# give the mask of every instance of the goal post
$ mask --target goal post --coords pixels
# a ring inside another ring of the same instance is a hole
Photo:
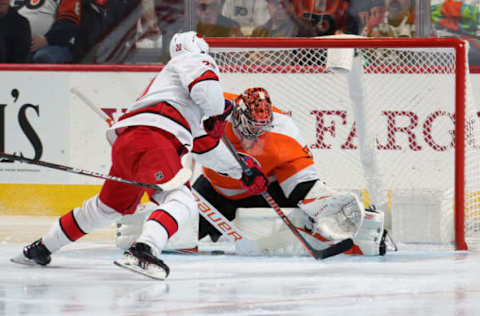
[[[442,38],[434,39],[312,38],[304,39],[242,38],[210,38],[211,54],[219,65],[224,91],[239,93],[248,87],[261,86],[269,91],[274,105],[291,114],[314,155],[320,178],[334,189],[358,192],[365,204],[372,203],[384,212],[395,239],[404,243],[453,244],[459,250],[467,250],[467,239],[480,232],[480,124],[479,111],[474,103],[468,68],[467,45],[463,40]],[[332,62],[342,63],[343,53],[346,66],[331,67]]]

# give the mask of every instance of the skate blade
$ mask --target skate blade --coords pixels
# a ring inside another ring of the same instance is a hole
[[[23,254],[24,253],[21,253],[15,257],[9,259],[13,263],[25,265],[34,266],[41,266],[34,261],[25,257]]]
[[[124,258],[113,261],[115,262],[114,263],[114,264],[120,267],[134,272],[148,277],[157,280],[165,280],[167,276],[165,271],[161,268],[150,265],[145,269],[142,268],[135,264],[133,264],[131,260],[128,260]]]

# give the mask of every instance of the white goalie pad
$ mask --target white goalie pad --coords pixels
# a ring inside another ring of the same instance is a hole
[[[243,255],[282,256],[307,256],[309,255],[303,246],[276,214],[272,214],[271,209],[256,209],[246,213],[249,215],[242,215],[247,210],[240,210],[240,215],[235,221],[237,227],[255,243],[247,246],[240,243],[235,244],[235,253]],[[386,249],[395,249],[392,247],[388,247],[383,239],[384,238],[383,219],[383,212],[364,210],[364,219],[357,234],[354,239],[354,248],[345,254],[356,255],[376,256],[384,254]],[[303,211],[298,208],[293,209],[283,209],[289,219],[306,240],[316,249],[323,249],[334,243],[321,234],[313,231],[312,223],[308,215]]]
[[[319,234],[332,241],[355,237],[363,221],[364,215],[364,210],[357,196],[352,193],[334,195],[319,197],[311,199],[306,199],[298,203],[299,208],[305,212],[313,221],[313,232]]]
[[[386,250],[385,246],[383,238],[384,238],[384,212],[378,210],[374,211],[369,210],[365,210],[365,213],[363,223],[357,235],[354,239],[354,242],[358,247],[361,253],[359,254],[368,255],[384,255]]]

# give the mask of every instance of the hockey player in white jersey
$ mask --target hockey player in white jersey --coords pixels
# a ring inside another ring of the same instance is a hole
[[[178,180],[179,174],[183,170],[181,158],[194,147],[202,145],[203,136],[208,135],[219,141],[213,149],[218,152],[218,157],[209,167],[237,179],[243,179],[246,189],[258,194],[266,190],[267,179],[258,167],[252,176],[243,175],[240,167],[220,139],[226,125],[226,120],[232,109],[231,104],[225,102],[218,77],[218,66],[208,54],[208,43],[195,32],[177,33],[170,42],[171,59],[162,71],[152,80],[143,94],[117,122],[107,132],[107,138],[112,145],[112,166],[109,175],[152,184],[167,185],[171,188],[166,191],[147,189],[109,180],[105,181],[99,194],[87,200],[79,207],[62,216],[42,238],[25,247],[20,255],[11,260],[17,263],[47,265],[51,262],[50,254],[90,232],[110,224],[124,215],[133,213],[145,191],[158,207],[143,225],[143,230],[136,243],[115,263],[120,266],[156,279],[165,279],[169,273],[169,268],[159,257],[168,239],[193,216],[198,216],[195,202],[190,190],[188,179]]]

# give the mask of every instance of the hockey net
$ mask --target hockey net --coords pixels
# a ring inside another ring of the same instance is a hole
[[[358,192],[366,206],[372,203],[385,212],[386,224],[391,230],[394,239],[401,243],[450,244],[459,249],[467,249],[466,239],[480,235],[480,172],[479,168],[480,134],[480,113],[474,102],[469,81],[466,43],[456,39],[393,39],[323,38],[319,39],[210,39],[211,52],[220,67],[222,84],[226,92],[239,93],[249,87],[260,86],[268,90],[274,105],[291,114],[314,155],[319,175],[333,190]]]

